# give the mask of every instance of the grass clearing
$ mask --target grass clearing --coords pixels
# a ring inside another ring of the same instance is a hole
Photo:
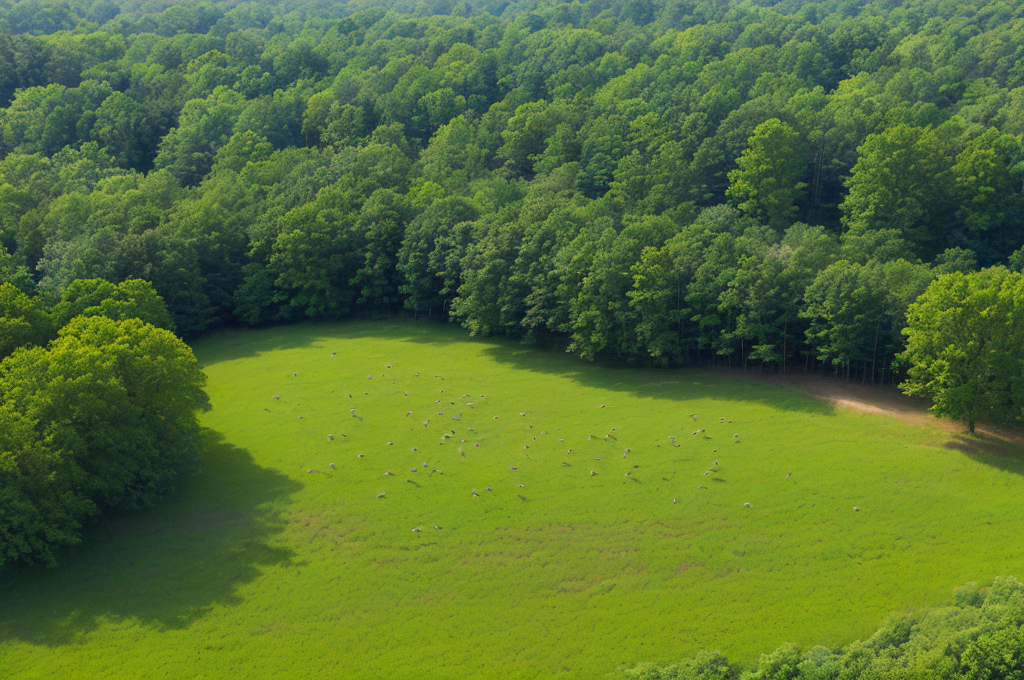
[[[313,325],[215,333],[194,345],[208,376],[213,410],[203,420],[212,431],[204,471],[180,496],[152,511],[103,524],[57,568],[6,573],[0,583],[0,665],[6,677],[242,677],[593,678],[642,660],[671,661],[701,648],[718,648],[733,658],[750,661],[781,643],[838,645],[871,633],[887,614],[947,602],[954,586],[1022,571],[1024,466],[1019,447],[973,449],[937,427],[914,427],[886,416],[835,409],[797,390],[696,371],[657,371],[587,365],[572,357],[513,344],[469,339],[459,328],[399,323]]]

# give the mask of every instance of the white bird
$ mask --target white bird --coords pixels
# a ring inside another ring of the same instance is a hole
[[[434,528],[436,530],[440,530],[443,528],[437,525],[434,525],[433,529]]]
[[[524,488],[524,485],[523,484],[519,484],[518,487],[520,488]]]
[[[421,529],[418,527],[412,529],[412,532],[417,533],[421,532]]]
[[[411,411],[407,411],[406,416],[408,416],[412,414],[414,412],[410,410]]]
[[[854,506],[853,510],[859,512],[859,507],[855,506]]]
[[[280,396],[278,395],[273,395],[272,398],[276,400],[280,400]]]
[[[330,355],[332,359],[334,357],[336,356],[336,353],[333,353]]]
[[[360,459],[364,457],[363,454],[358,454],[357,457],[358,458]]]
[[[386,492],[382,492],[378,494],[377,494],[376,498],[381,498],[385,497]]]
[[[744,507],[749,508],[751,507],[751,504],[749,503],[744,503]]]
[[[597,473],[595,471],[591,470],[590,472],[590,476],[596,476]]]
[[[733,436],[733,438],[738,438],[738,433],[735,433]]]
[[[607,405],[603,404],[599,407],[601,408],[605,408],[606,406]]]
[[[698,418],[698,415],[696,414],[692,414],[692,418],[695,422]]]
[[[352,408],[351,410],[350,408],[350,413],[354,413],[356,410],[356,408]]]
[[[793,473],[788,473],[787,472],[786,479],[789,479],[791,474]]]
[[[336,467],[334,463],[329,463],[329,467],[333,469],[336,469]]]
[[[676,504],[677,503],[677,499],[675,498],[673,498],[673,504]]]
[[[387,445],[393,445],[393,441],[389,441],[388,440]]]
[[[408,396],[408,391],[405,391],[404,394],[404,396]]]
[[[384,473],[384,476],[394,476],[394,473],[388,471]]]
[[[509,467],[509,470],[512,471],[517,470],[517,467]]]

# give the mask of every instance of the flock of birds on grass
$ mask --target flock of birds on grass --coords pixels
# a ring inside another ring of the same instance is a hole
[[[440,443],[444,444],[458,436],[455,429],[451,429],[442,434]],[[719,468],[719,461],[715,459],[709,469],[702,473],[706,476],[717,473]],[[692,432],[692,436],[703,435],[703,439],[709,439],[705,428],[701,427]],[[668,435],[667,437],[672,447],[681,448],[676,435]],[[423,462],[422,466],[424,470],[430,468],[432,474],[445,474],[439,469],[430,467],[429,462]],[[614,426],[604,437],[605,441],[616,439]],[[362,422],[362,417],[357,414],[357,408],[350,408],[350,414]],[[458,414],[450,416],[453,421],[461,421],[463,413],[459,412]],[[533,435],[533,441],[537,440],[539,435],[548,435],[547,430],[540,430],[538,435]],[[623,460],[631,452],[631,448],[626,446],[622,455]],[[465,401],[466,406],[470,409],[475,409],[475,402]],[[445,416],[443,404],[436,413],[440,417]],[[471,490],[471,496],[479,498],[480,494],[475,488]],[[731,436],[734,442],[739,443],[739,433],[735,433]],[[422,424],[424,428],[429,427],[431,421],[429,417]],[[457,452],[463,457],[467,456],[461,445]],[[381,499],[386,497],[386,492],[377,493],[376,498]],[[335,434],[326,434],[329,441],[335,441]],[[321,471],[311,468],[306,471],[310,474],[315,474]],[[391,477],[396,476],[392,471],[386,471],[383,475]],[[597,471],[591,469],[589,473],[591,477],[599,475]],[[698,421],[698,414],[689,414],[693,421]],[[410,469],[410,473],[417,473],[420,469],[414,466]],[[463,400],[472,398],[468,393],[459,397]],[[592,434],[587,436],[587,441],[593,441],[596,436]],[[333,470],[337,470],[336,465],[332,461],[328,466]],[[421,532],[421,527],[416,527],[411,530],[417,534]],[[719,423],[732,423],[725,418],[720,418]],[[748,509],[752,508],[752,504],[747,502],[742,505]],[[697,490],[707,490],[706,486],[699,484]],[[459,444],[468,444],[466,438],[461,438]],[[563,460],[562,465],[566,467],[573,466],[568,462]],[[412,416],[414,412],[409,409],[404,416]],[[508,471],[516,471],[518,466],[510,466]],[[434,525],[434,530],[443,530],[442,526]],[[272,395],[273,400],[280,400],[280,395]],[[519,412],[520,417],[527,417],[527,412]],[[631,477],[633,471],[627,471],[624,476]],[[493,492],[492,486],[486,486],[486,491]],[[367,380],[374,380],[374,375],[367,375]],[[434,377],[444,381],[444,377],[436,374]],[[386,445],[393,446],[395,441],[389,440]],[[594,461],[603,462],[602,457],[596,457]],[[573,449],[568,447],[567,454],[573,454]],[[524,445],[523,450],[530,450],[530,445]],[[357,458],[364,459],[364,454],[357,454]],[[677,504],[678,498],[672,498],[672,503]],[[466,429],[476,434],[472,426]],[[559,438],[559,443],[565,443],[565,438]],[[412,452],[418,452],[418,447],[412,447]],[[786,479],[790,478],[793,473],[786,473]],[[853,510],[859,512],[860,508],[854,505]],[[473,446],[480,447],[480,442],[476,441]],[[434,403],[441,404],[443,400],[437,399]],[[444,394],[446,390],[440,389],[438,394]],[[598,408],[606,408],[607,404],[601,404]],[[519,499],[526,501],[525,497],[519,494]],[[518,488],[523,489],[525,484],[518,484]],[[454,406],[456,402],[449,400],[449,404]],[[293,377],[297,377],[299,372],[293,372]],[[486,399],[486,395],[481,394],[480,399]],[[418,378],[421,374],[417,372],[413,375]],[[334,358],[337,353],[332,353],[329,357]],[[498,420],[499,416],[494,414],[493,419]],[[391,365],[387,363],[386,368],[391,370]],[[391,379],[392,384],[396,384],[396,379]],[[403,396],[408,396],[409,392],[405,391]],[[387,378],[387,374],[382,374],[382,378]],[[369,396],[369,392],[364,392],[364,396]],[[529,429],[533,430],[534,426],[530,424]],[[353,398],[353,394],[348,394],[349,398]],[[298,419],[304,418],[299,414]],[[347,435],[341,434],[344,439]],[[713,453],[718,453],[716,448]],[[269,412],[269,408],[264,410]]]

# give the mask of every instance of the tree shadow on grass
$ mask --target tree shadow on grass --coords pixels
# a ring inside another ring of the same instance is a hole
[[[221,328],[190,340],[203,368],[220,362],[254,357],[266,352],[310,347],[321,343],[327,351],[333,351],[329,345],[332,339],[386,339],[442,346],[475,340],[460,326],[434,321],[397,317],[390,320],[368,321],[363,320],[308,322],[262,328],[232,327]]]
[[[289,562],[293,552],[273,545],[272,538],[284,528],[277,507],[302,485],[277,472],[257,466],[248,452],[224,441],[217,433],[208,431],[202,470],[180,493],[148,512],[102,519],[85,534],[81,545],[65,551],[57,568],[34,566],[0,572],[0,643],[15,640],[50,646],[73,644],[104,623],[131,619],[160,630],[185,628],[217,606],[239,604],[238,588],[261,576],[263,567]]]
[[[460,327],[452,324],[398,318],[385,321],[350,321],[301,324],[256,330],[218,331],[196,344],[203,365],[250,356],[269,350],[306,347],[322,343],[327,350],[331,339],[384,339],[442,347],[460,343],[478,343],[482,354],[497,362],[522,370],[561,376],[585,386],[624,392],[636,397],[673,400],[712,399],[755,402],[778,409],[828,416],[836,413],[835,405],[806,394],[798,389],[703,369],[650,369],[608,359],[587,363],[555,343],[532,345],[500,338],[476,338]],[[237,337],[240,333],[246,334],[246,342]]]
[[[962,453],[972,460],[1008,472],[1024,476],[1024,446],[1018,441],[1009,440],[1004,437],[996,437],[981,432],[971,435],[966,433],[953,435],[943,446],[947,449],[958,451]]]
[[[834,405],[803,393],[799,390],[708,370],[683,368],[661,369],[642,368],[623,362],[603,360],[588,364],[575,356],[549,348],[541,349],[505,342],[489,341],[483,352],[495,361],[522,370],[555,375],[572,380],[587,387],[624,392],[641,399],[687,400],[704,399],[753,402],[781,410],[828,416],[837,414]]]

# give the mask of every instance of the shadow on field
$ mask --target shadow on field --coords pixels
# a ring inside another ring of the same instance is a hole
[[[199,357],[201,368],[224,361],[253,357],[265,352],[305,348],[321,342],[329,352],[331,339],[362,339],[385,338],[392,340],[408,341],[437,346],[445,346],[456,343],[475,341],[459,326],[431,321],[396,318],[391,320],[363,321],[311,322],[265,328],[234,327],[217,329],[194,341],[202,348]]]
[[[944,444],[945,448],[961,452],[974,461],[997,468],[1004,471],[1024,476],[1024,447],[1018,441],[1008,441],[1004,438],[991,436],[983,433],[977,433],[973,435],[965,434],[955,435]]]
[[[185,629],[215,606],[239,603],[237,588],[259,577],[263,567],[290,561],[292,551],[271,545],[271,538],[284,528],[274,505],[300,488],[300,484],[275,471],[257,466],[248,452],[223,441],[217,433],[209,432],[202,471],[182,492],[150,512],[102,520],[84,536],[82,545],[64,552],[60,566],[53,568],[38,566],[0,573],[0,642],[15,640],[51,646],[73,644],[103,623],[130,619],[160,629]]]
[[[795,389],[764,383],[751,379],[698,369],[651,369],[606,361],[589,364],[576,357],[565,353],[502,342],[498,345],[490,341],[483,352],[494,360],[518,369],[558,375],[575,381],[587,387],[626,392],[635,397],[675,400],[707,399],[736,400],[758,403],[777,409],[823,415],[835,415],[836,409],[833,404],[814,398]]]

